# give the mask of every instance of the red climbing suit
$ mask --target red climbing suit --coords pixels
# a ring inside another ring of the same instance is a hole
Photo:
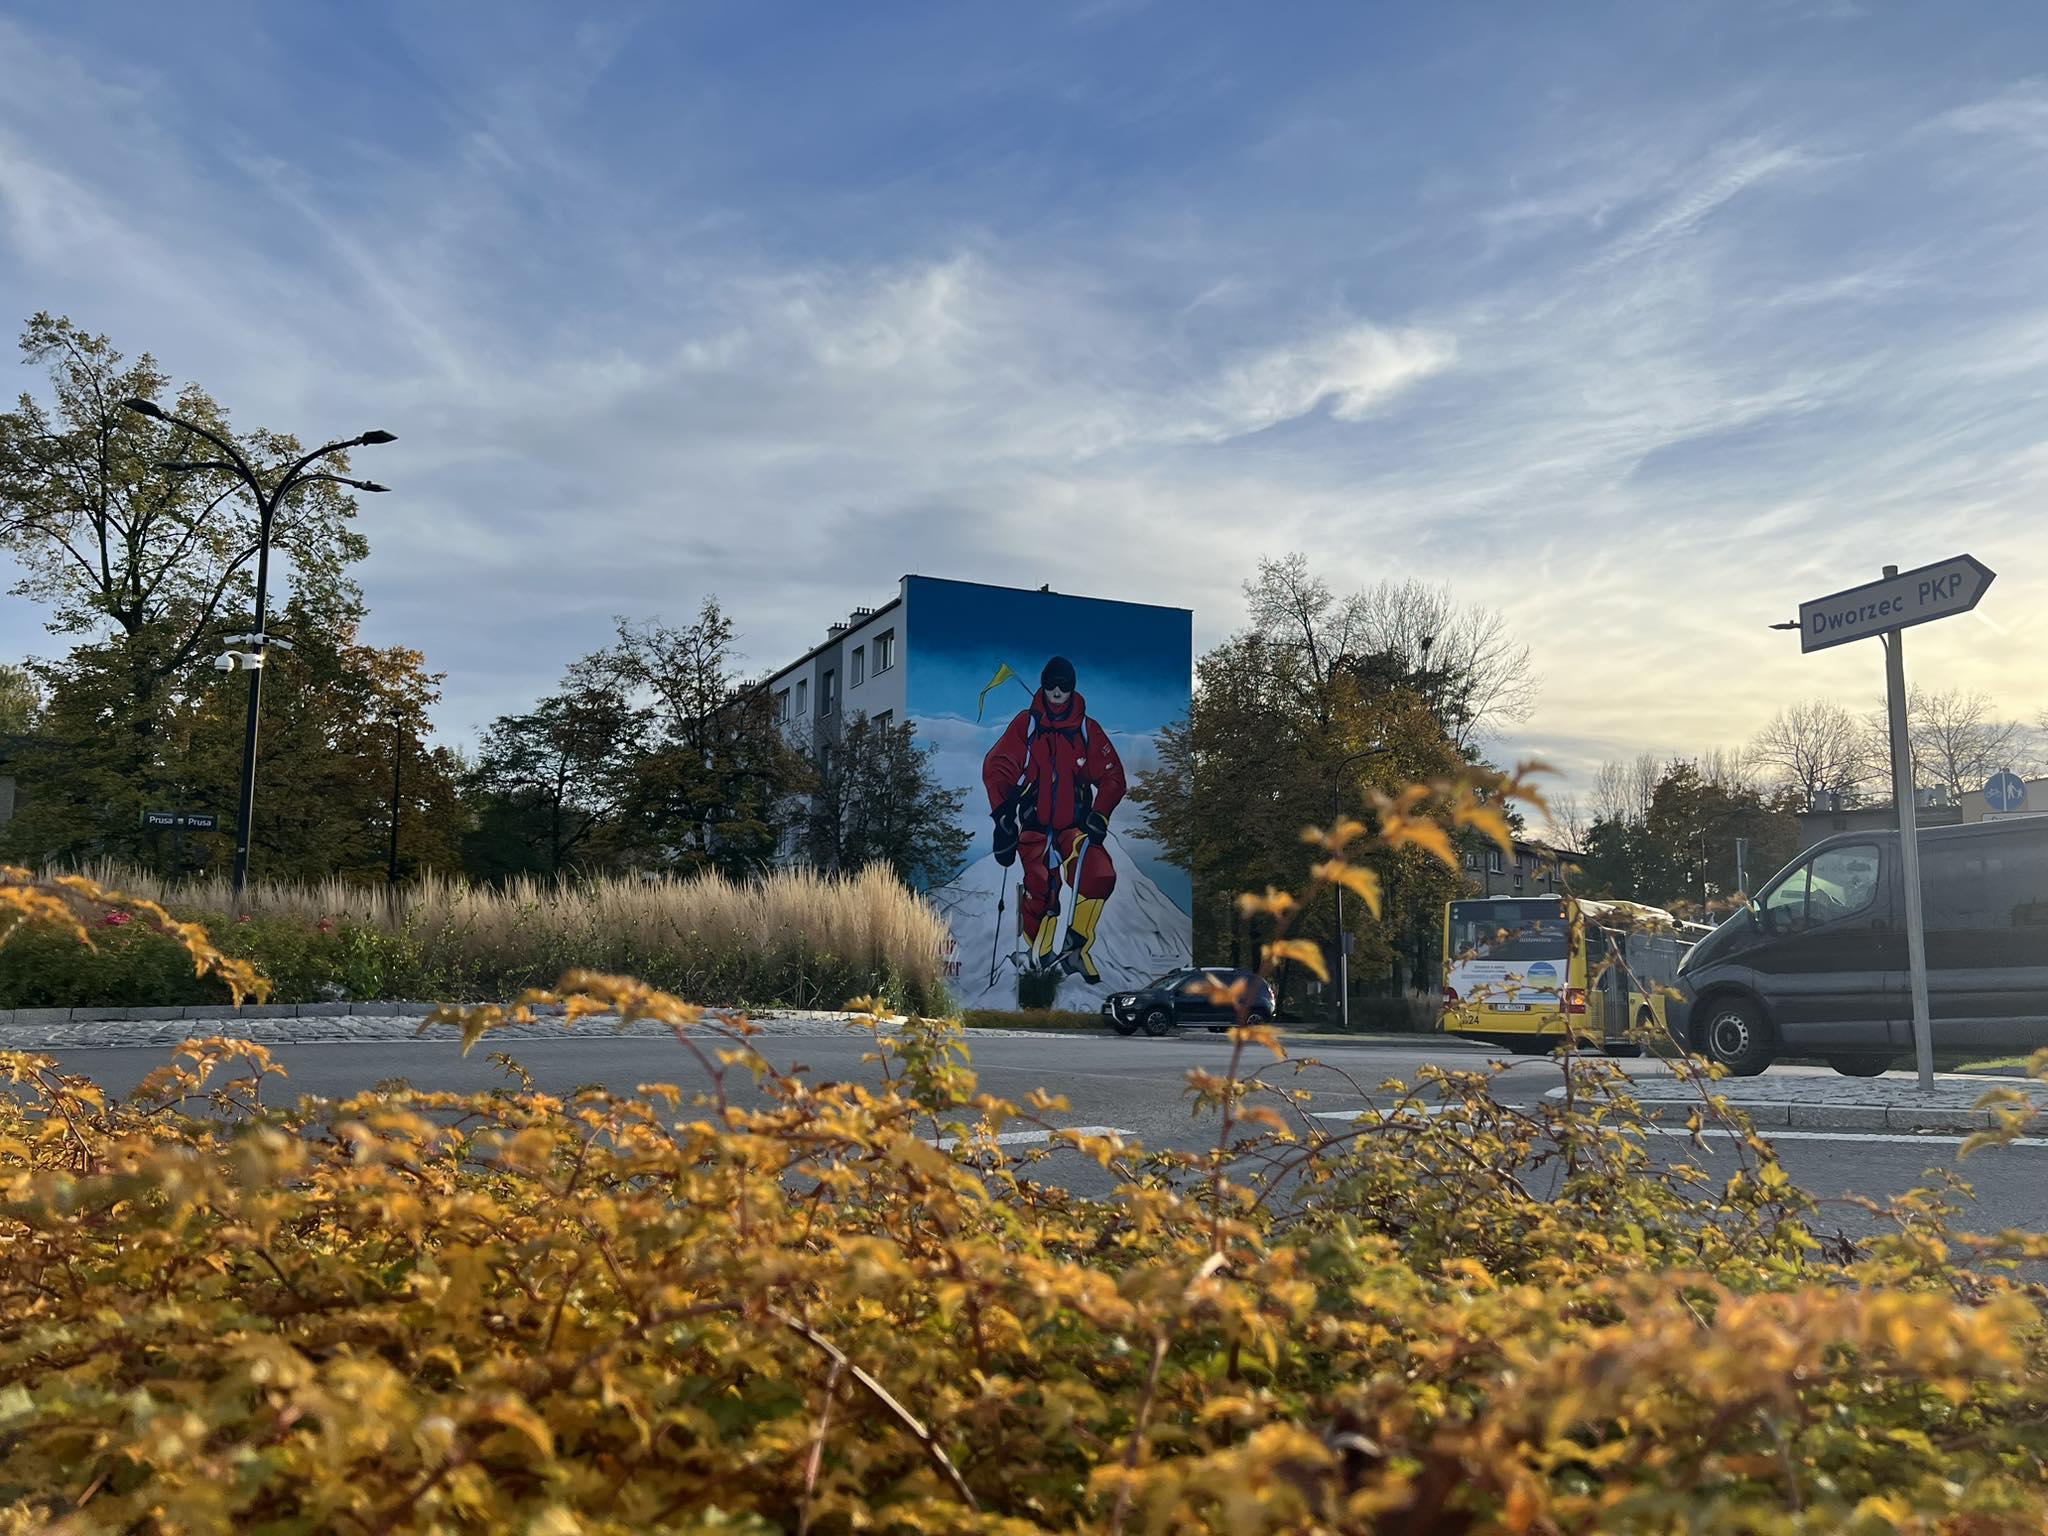
[[[1080,901],[1106,899],[1116,886],[1116,871],[1106,848],[1087,839],[1084,823],[1090,810],[1107,819],[1127,792],[1123,766],[1105,731],[1087,717],[1083,695],[1072,693],[1056,715],[1040,689],[1027,710],[1019,713],[984,759],[984,781],[993,813],[1015,796],[1018,800],[1019,833],[1018,858],[1022,868],[1019,932],[1031,943],[1048,912],[1057,912],[1056,885],[1064,882]]]

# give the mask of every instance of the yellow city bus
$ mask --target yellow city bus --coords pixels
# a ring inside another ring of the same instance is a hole
[[[1632,902],[1597,902],[1555,896],[1474,898],[1446,903],[1443,934],[1443,1029],[1520,1052],[1549,1053],[1571,1035],[1584,1047],[1621,1055],[1639,1053],[1630,1031],[1661,1026],[1664,1018],[1660,988],[1673,982],[1688,942],[1670,912]]]

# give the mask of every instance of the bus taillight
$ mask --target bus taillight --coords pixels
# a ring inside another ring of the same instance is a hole
[[[1586,1010],[1586,995],[1583,988],[1569,987],[1564,990],[1564,1012],[1568,1014],[1584,1014]]]
[[[1448,1006],[1456,1006],[1460,1000],[1459,995],[1455,988],[1447,985],[1443,988],[1443,1003]]]

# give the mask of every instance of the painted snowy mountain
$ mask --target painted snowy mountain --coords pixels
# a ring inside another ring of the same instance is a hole
[[[1056,1007],[1093,1011],[1111,991],[1136,987],[1172,969],[1191,964],[1192,920],[1146,875],[1131,851],[1112,830],[1105,846],[1117,869],[1117,886],[1104,907],[1092,955],[1103,980],[1093,985],[1077,973],[1061,980]],[[1020,888],[1018,868],[1004,869],[986,854],[949,883],[928,893],[948,922],[953,940],[946,981],[958,1005],[968,1008],[1013,1008],[1016,1003],[1017,953],[1024,946],[1016,928]],[[1061,937],[1071,910],[1072,892],[1062,890]],[[999,899],[1005,897],[1000,936],[996,930]]]

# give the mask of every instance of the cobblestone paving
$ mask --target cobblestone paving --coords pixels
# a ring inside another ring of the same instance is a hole
[[[1780,1072],[1749,1078],[1730,1078],[1711,1084],[1711,1092],[1744,1112],[1758,1129],[1823,1130],[1857,1132],[1953,1132],[1987,1128],[1996,1122],[1993,1111],[1975,1107],[1985,1092],[2001,1087],[2027,1089],[2035,1110],[2026,1128],[2036,1136],[2048,1131],[2048,1088],[2023,1080],[1971,1074],[1935,1073],[1933,1091],[1923,1093],[1912,1073],[1890,1073],[1874,1078]],[[1662,1073],[1637,1077],[1630,1091],[1649,1115],[1662,1121],[1683,1120],[1700,1102],[1700,1087],[1678,1077]],[[1562,1088],[1547,1093],[1552,1100],[1564,1096]]]
[[[1711,1091],[1737,1105],[1776,1103],[1866,1105],[1905,1109],[1924,1107],[1971,1108],[1986,1091],[1999,1086],[2028,1088],[2026,1080],[1993,1078],[1977,1074],[1935,1073],[1933,1093],[1922,1093],[1914,1074],[1894,1072],[1875,1078],[1860,1079],[1837,1075],[1767,1074],[1752,1078],[1727,1078],[1711,1085]],[[1640,1101],[1698,1101],[1698,1088],[1676,1076],[1638,1077],[1632,1090]]]
[[[18,1014],[11,1024],[0,1015],[0,1049],[41,1050],[141,1046],[171,1047],[193,1037],[224,1036],[271,1046],[393,1041],[455,1037],[453,1026],[436,1026],[421,1036],[424,1008],[401,1014],[312,1014],[288,1017],[237,1015],[183,1018],[22,1020]],[[493,1041],[576,1038],[669,1038],[670,1027],[651,1021],[637,1021],[621,1030],[617,1016],[592,1016],[570,1028],[555,1020],[495,1029],[488,1038]],[[851,1027],[845,1014],[788,1012],[749,1016],[757,1031],[764,1036],[835,1037],[848,1035]],[[977,1029],[974,1036],[1038,1037],[1036,1031]]]

